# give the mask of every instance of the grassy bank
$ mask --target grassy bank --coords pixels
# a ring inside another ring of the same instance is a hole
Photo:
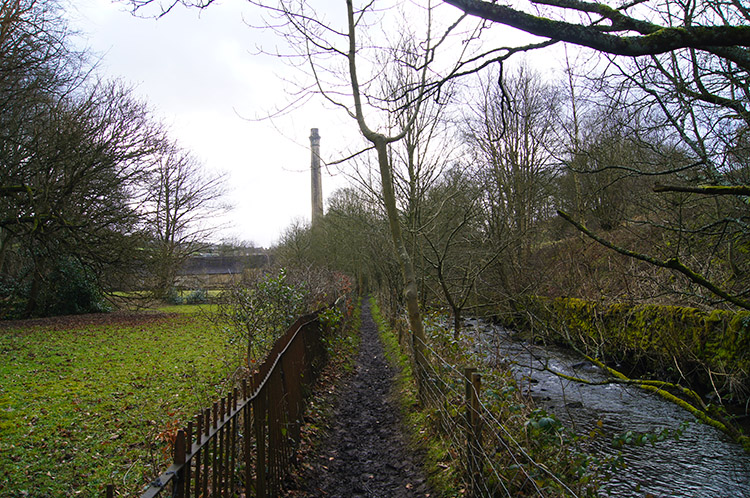
[[[196,314],[176,315],[116,315],[87,324],[85,319],[79,319],[73,325],[63,322],[0,329],[0,496],[56,497],[61,496],[98,496],[106,483],[114,483],[126,496],[135,493],[165,466],[169,458],[169,441],[176,429],[219,394],[227,377],[237,363],[224,337]]]
[[[378,323],[388,356],[400,369],[398,383],[404,419],[413,441],[424,451],[426,468],[433,488],[442,497],[460,497],[472,492],[480,496],[596,496],[606,474],[617,470],[618,460],[599,460],[586,452],[585,447],[597,434],[578,436],[568,429],[554,416],[535,406],[533,400],[522,393],[508,365],[500,362],[491,367],[474,346],[474,338],[468,333],[455,340],[447,316],[437,313],[425,313],[424,319],[428,345],[428,371],[424,384],[424,400],[420,402],[410,359],[404,352],[405,346],[373,305],[373,315]],[[482,444],[475,446],[473,454],[478,464],[474,481],[468,475],[469,461],[465,424],[464,366],[476,366],[481,376],[481,387],[479,395]]]

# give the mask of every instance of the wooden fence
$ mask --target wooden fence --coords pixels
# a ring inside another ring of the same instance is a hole
[[[299,441],[306,392],[327,360],[327,350],[323,341],[323,327],[317,313],[300,317],[276,343],[256,374],[250,380],[195,418],[182,430],[178,431],[174,447],[174,463],[150,484],[140,498],[163,496],[181,498],[234,497],[241,496],[263,498],[277,495]],[[105,494],[107,498],[113,498],[115,491],[114,485],[108,485]]]

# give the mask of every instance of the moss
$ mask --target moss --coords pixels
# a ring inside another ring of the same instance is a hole
[[[737,406],[746,407],[750,390],[750,311],[733,312],[724,310],[706,312],[692,308],[673,306],[615,304],[607,304],[571,298],[555,298],[528,297],[522,300],[526,308],[521,311],[547,327],[543,332],[547,339],[568,344],[590,356],[593,362],[598,358],[620,362],[633,369],[657,377],[658,381],[633,381],[636,385],[663,397],[687,410],[703,422],[728,433],[750,453],[750,440],[723,415],[701,409],[702,404],[696,392],[677,385],[687,379],[689,385],[700,390],[717,392]],[[665,386],[678,393],[680,398],[667,391]]]
[[[738,386],[747,386],[750,379],[750,311],[734,312],[719,310],[708,312],[686,307],[650,305],[631,305],[623,303],[605,304],[573,298],[546,298],[535,297],[519,300],[538,320],[547,325],[545,333],[552,338],[568,342],[592,355],[607,358],[628,359],[651,371],[660,371],[673,365],[677,361],[681,370],[688,372],[699,371],[699,381],[707,386],[713,385],[708,372],[720,372],[733,379]],[[734,394],[738,395],[742,389],[738,389]]]

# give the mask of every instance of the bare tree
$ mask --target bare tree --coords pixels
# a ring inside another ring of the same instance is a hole
[[[221,200],[225,190],[225,176],[208,172],[190,153],[172,142],[166,141],[161,146],[144,193],[145,201],[144,206],[147,228],[152,238],[152,253],[150,261],[156,280],[154,289],[158,297],[164,297],[176,278],[177,271],[187,258],[206,247],[208,238],[218,228],[220,217],[230,207]]]
[[[659,185],[658,192],[685,192],[685,187],[732,186],[744,187],[747,183],[745,175],[731,171],[744,168],[739,157],[746,157],[742,138],[748,128],[750,98],[746,83],[750,66],[750,34],[748,9],[739,2],[704,0],[693,2],[637,2],[621,6],[563,0],[545,0],[523,3],[515,7],[484,1],[446,0],[468,14],[555,41],[563,41],[592,49],[604,56],[606,65],[599,71],[585,70],[595,76],[595,82],[619,103],[637,111],[649,124],[672,132],[663,134],[669,156],[676,147],[681,149],[683,164],[676,164],[668,157],[664,157],[662,170],[645,170],[632,165],[613,165],[623,171],[650,176],[679,173],[677,183]],[[701,264],[685,253],[676,252],[666,257],[647,255],[620,246],[618,252],[673,270],[685,277],[687,282],[705,288],[720,299],[746,308],[746,270],[739,267],[736,247],[747,243],[747,206],[742,198],[725,199],[715,201],[721,208],[711,217],[686,215],[683,210],[674,208],[674,220],[662,226],[680,242],[675,247],[686,248],[685,242],[696,232],[703,232],[717,250],[732,241],[727,249],[737,270],[728,280],[721,276],[711,277],[710,259]],[[715,196],[718,190],[702,189],[698,195]],[[666,197],[664,202],[675,202],[676,196]]]
[[[539,239],[539,225],[552,216],[552,185],[557,172],[553,151],[555,147],[553,129],[559,110],[559,100],[554,85],[542,81],[540,76],[524,65],[518,71],[507,77],[502,88],[482,83],[471,107],[472,113],[466,117],[465,140],[480,182],[482,194],[479,203],[486,232],[494,252],[502,255],[491,269],[494,286],[514,296],[528,290],[527,260],[535,244]]]
[[[454,335],[457,339],[462,326],[462,314],[469,305],[476,303],[476,284],[487,268],[503,255],[503,251],[496,251],[488,236],[481,207],[482,185],[464,168],[456,166],[445,173],[441,180],[429,190],[424,203],[424,222],[420,233],[426,246],[423,257],[427,265],[426,278],[433,294],[441,296],[452,312],[454,324]]]
[[[6,158],[4,176],[3,214],[0,223],[6,237],[5,243],[12,242],[16,259],[10,267],[6,266],[4,273],[18,282],[30,281],[25,315],[44,313],[44,306],[36,301],[49,273],[60,257],[71,257],[100,275],[129,267],[140,238],[138,203],[133,194],[147,175],[156,141],[161,135],[160,126],[152,121],[144,105],[133,98],[127,89],[114,84],[99,84],[66,97],[49,96],[44,104],[37,105],[33,123],[28,123],[12,143],[12,155]]]

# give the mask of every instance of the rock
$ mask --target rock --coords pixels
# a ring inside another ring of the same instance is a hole
[[[584,361],[572,365],[571,367],[575,370],[579,370],[584,372],[595,373],[600,371],[599,367],[588,361]]]

